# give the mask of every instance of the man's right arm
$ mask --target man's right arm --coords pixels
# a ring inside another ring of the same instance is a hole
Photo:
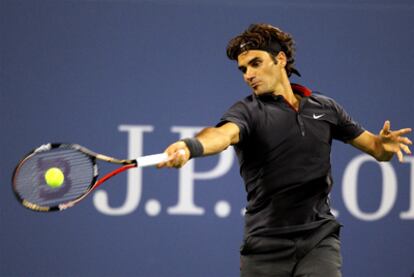
[[[228,122],[219,127],[209,127],[205,128],[198,133],[195,138],[200,142],[203,148],[202,156],[211,155],[219,153],[226,149],[231,145],[237,144],[239,141],[240,130],[238,126],[232,122]],[[179,168],[183,166],[190,158],[190,150],[184,141],[178,141],[167,147],[167,149],[163,152],[167,153],[170,158],[169,162],[162,163],[158,165],[159,168],[166,167],[174,167]],[[179,154],[182,153],[183,149],[185,154]]]

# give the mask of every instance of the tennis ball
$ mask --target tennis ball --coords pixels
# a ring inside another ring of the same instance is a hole
[[[44,176],[47,185],[53,188],[56,188],[61,187],[64,181],[64,175],[61,169],[60,169],[56,167],[52,167],[47,170]]]

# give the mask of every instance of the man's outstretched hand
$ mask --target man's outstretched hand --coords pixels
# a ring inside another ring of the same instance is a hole
[[[393,131],[391,131],[391,125],[389,120],[385,121],[382,129],[379,134],[379,137],[381,141],[384,151],[397,155],[399,161],[403,163],[403,153],[410,155],[411,151],[408,145],[412,145],[412,141],[407,137],[403,136],[413,131],[411,128],[405,128]]]

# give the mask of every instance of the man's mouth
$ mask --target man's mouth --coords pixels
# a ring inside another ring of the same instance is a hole
[[[253,89],[257,89],[257,88],[260,84],[260,82],[253,82],[255,83],[251,83],[250,85]]]

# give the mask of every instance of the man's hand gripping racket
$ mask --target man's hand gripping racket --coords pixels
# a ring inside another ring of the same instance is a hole
[[[12,178],[12,184],[13,190],[17,198],[22,205],[27,208],[36,211],[46,212],[53,211],[60,211],[73,206],[85,198],[90,193],[104,182],[116,175],[131,168],[153,166],[161,163],[165,163],[177,158],[176,155],[183,155],[182,150],[172,154],[163,153],[139,157],[140,158],[129,160],[121,160],[96,153],[86,148],[76,144],[49,143],[41,146],[33,150],[23,158],[15,168]],[[98,179],[98,169],[97,160],[117,164],[121,166]]]

